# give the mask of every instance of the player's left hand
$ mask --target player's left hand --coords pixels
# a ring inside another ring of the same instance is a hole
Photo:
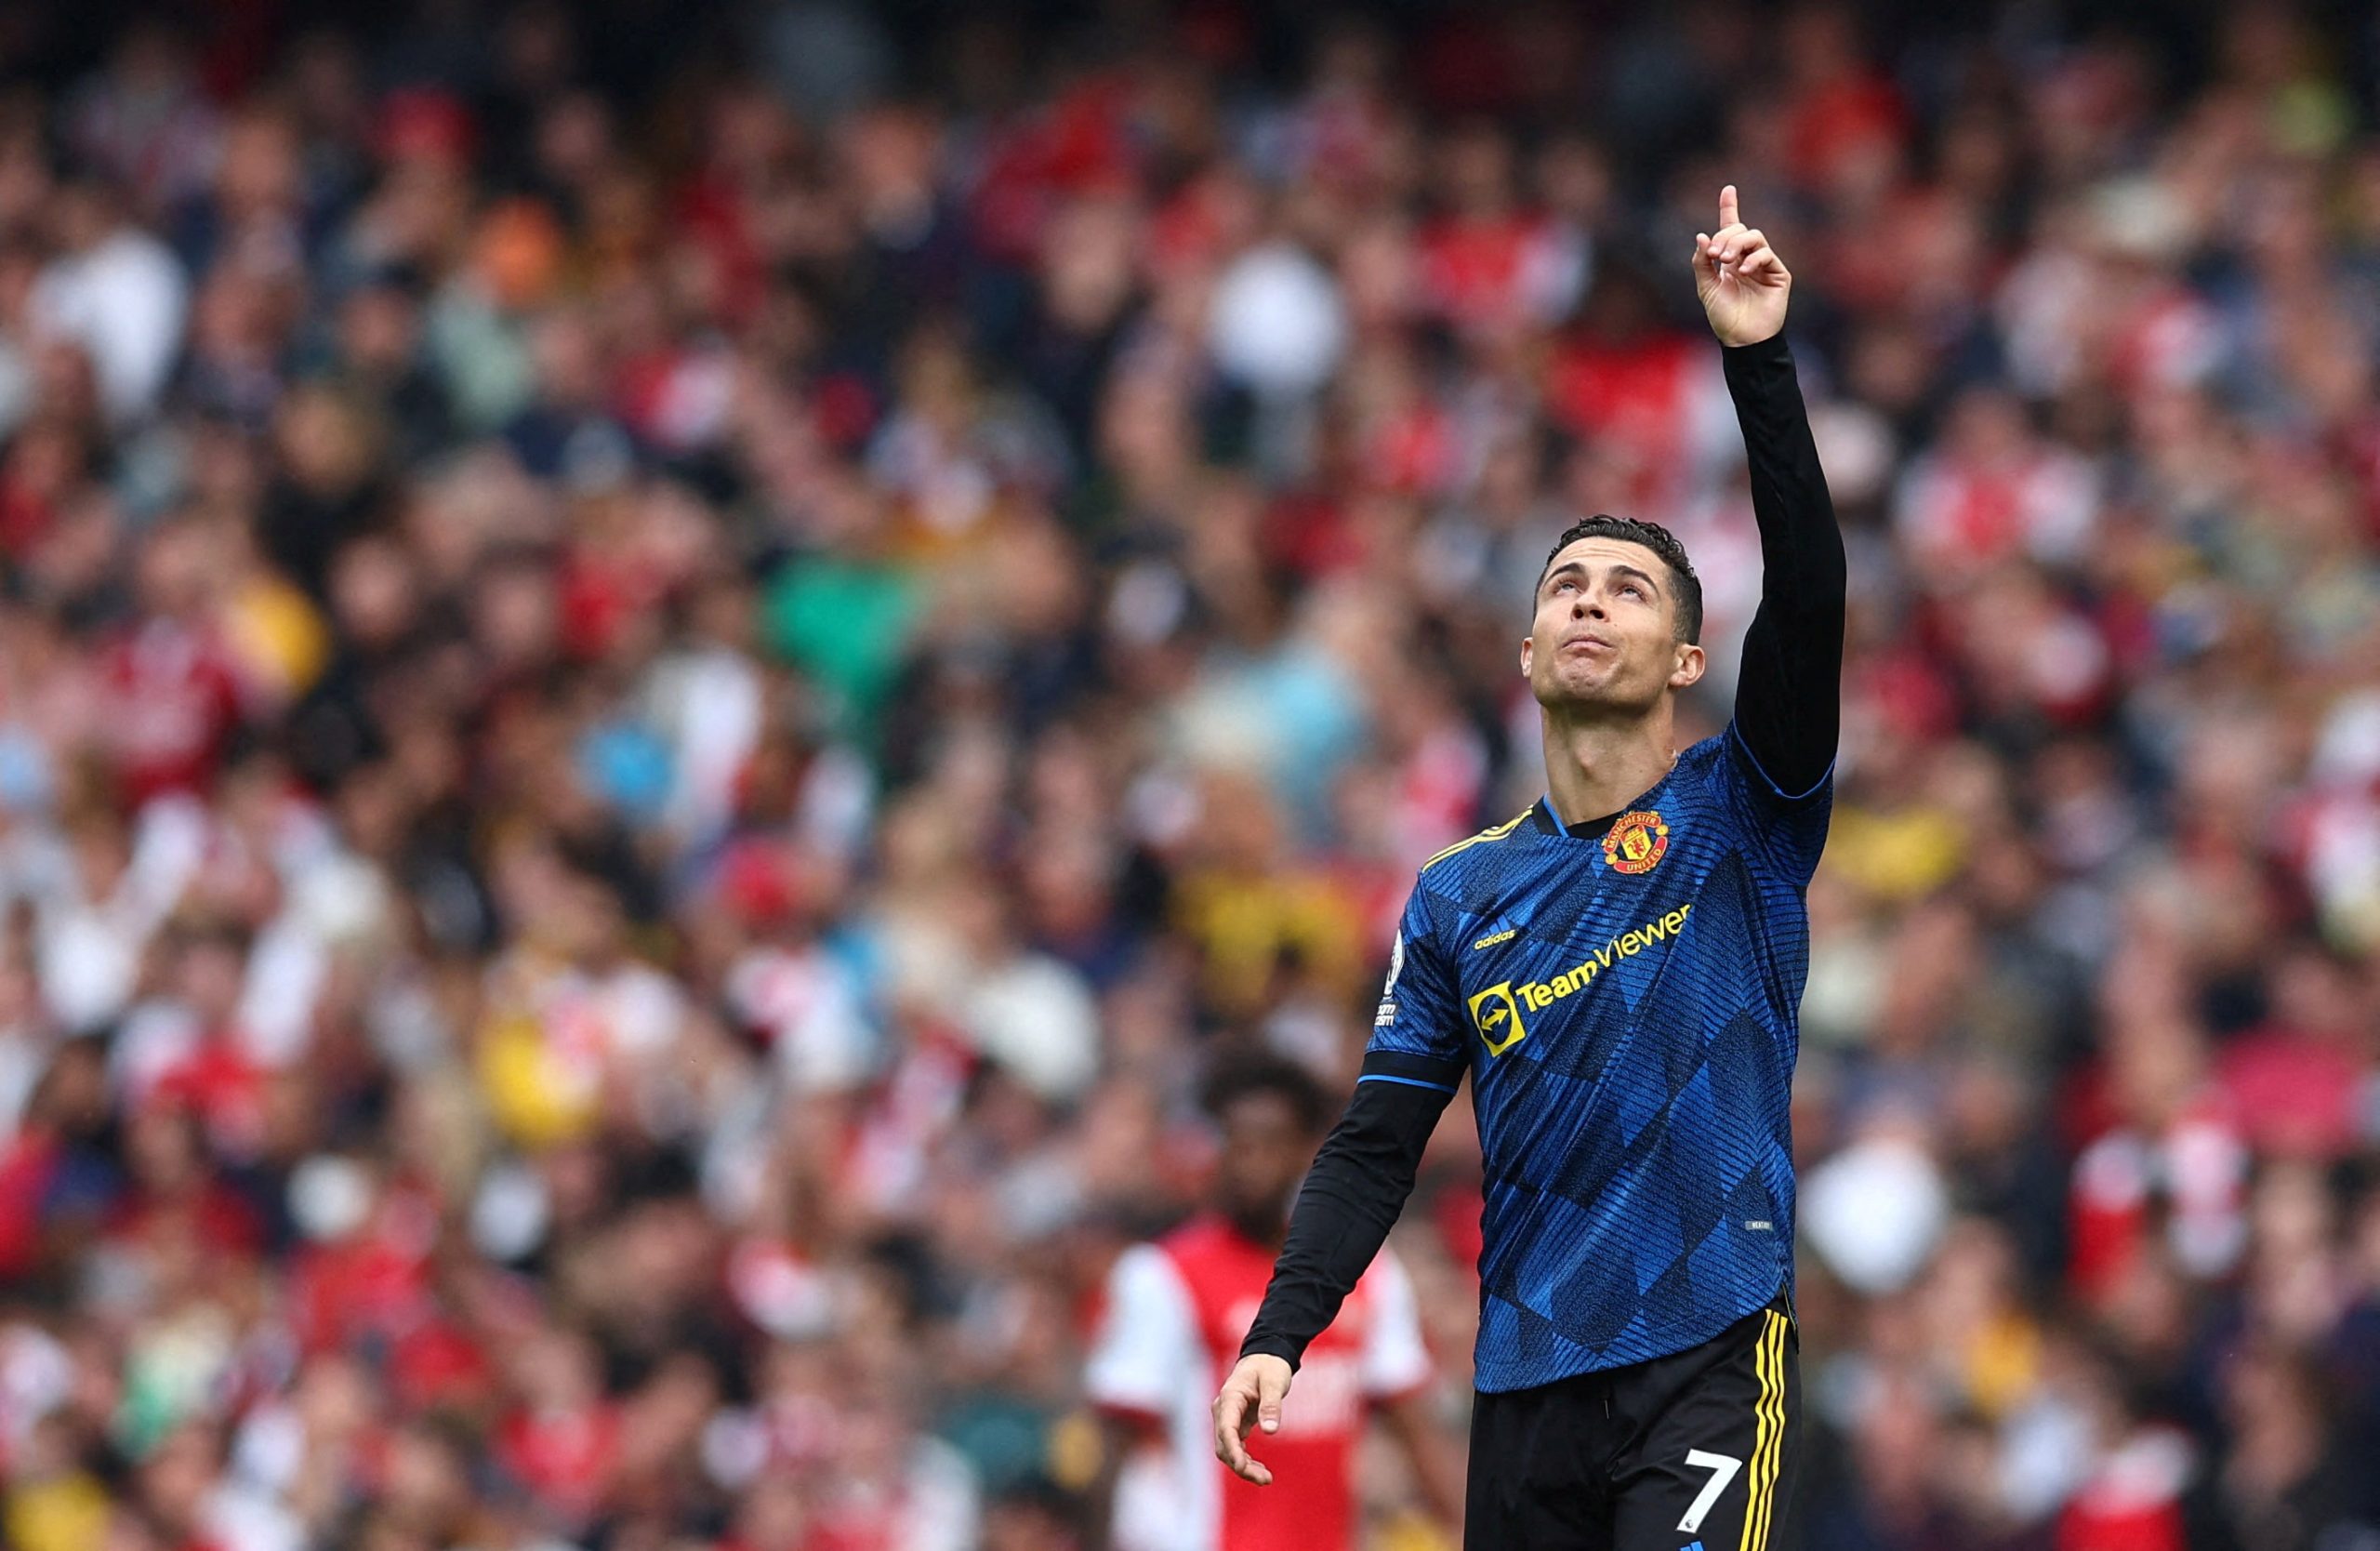
[[[1792,277],[1759,229],[1748,228],[1739,219],[1737,191],[1731,183],[1720,192],[1718,231],[1697,235],[1694,266],[1698,294],[1715,335],[1725,346],[1742,346],[1766,339],[1782,331]]]

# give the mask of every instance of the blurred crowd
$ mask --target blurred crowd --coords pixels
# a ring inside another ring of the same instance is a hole
[[[1604,510],[1671,525],[1705,577],[1714,665],[1694,730],[1723,725],[1759,565],[1735,425],[1686,265],[1725,180],[1797,273],[1791,332],[1852,556],[1853,610],[1833,840],[1817,882],[1797,1107],[1807,1424],[1800,1543],[1827,1551],[2371,1551],[2380,1541],[2380,37],[2360,7],[1407,6],[1339,17],[1250,0],[1038,7],[430,1],[333,28],[256,0],[174,17],[42,4],[0,14],[0,1530],[20,1551],[1016,1551],[1095,1544],[1105,1438],[1081,1399],[1082,1359],[1114,1257],[1203,1200],[1215,1160],[1198,1083],[1236,1051],[1289,1055],[1345,1091],[1415,865],[1542,789],[1535,712],[1515,660],[1535,572],[1567,518]],[[1466,1417],[1478,1163],[1459,1101],[1395,1240],[1421,1297],[1448,1438]],[[1385,1454],[1361,1483],[1374,1547],[1442,1545]]]

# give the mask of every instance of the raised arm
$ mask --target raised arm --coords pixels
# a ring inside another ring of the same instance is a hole
[[[1763,557],[1763,597],[1747,635],[1736,696],[1735,727],[1743,749],[1773,789],[1789,800],[1811,794],[1824,782],[1834,760],[1840,722],[1840,686],[1846,588],[1845,554],[1782,328],[1792,278],[1762,232],[1741,224],[1732,184],[1720,194],[1720,230],[1696,237],[1695,270],[1699,295],[1724,350],[1725,373],[1744,436]]]

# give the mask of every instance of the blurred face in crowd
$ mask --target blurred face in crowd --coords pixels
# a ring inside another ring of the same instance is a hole
[[[1297,1107],[1286,1094],[1260,1090],[1235,1096],[1221,1112],[1222,1151],[1216,1180],[1217,1207],[1250,1238],[1267,1241],[1278,1239],[1286,1226],[1292,1191],[1313,1158],[1316,1141],[1302,1122]]]
[[[411,626],[415,610],[417,583],[411,557],[396,544],[383,538],[368,537],[354,541],[341,550],[335,563],[332,577],[332,603],[341,634],[365,650],[384,649],[397,643]]]
[[[1705,669],[1703,650],[1679,638],[1674,580],[1665,562],[1644,545],[1611,537],[1591,537],[1576,541],[1556,554],[1539,585],[1531,633],[1522,643],[1521,667],[1535,697],[1544,708],[1635,714],[1647,712],[1665,696],[1694,684]]]
[[[184,620],[199,613],[215,585],[216,557],[213,552],[213,533],[205,522],[194,519],[180,519],[160,525],[138,557],[138,582],[141,601],[155,616]]]
[[[791,1551],[802,1544],[807,1534],[806,1518],[800,1492],[791,1479],[776,1476],[764,1478],[745,1496],[736,1518],[737,1541],[756,1551]]]
[[[50,213],[54,235],[60,246],[67,251],[80,251],[92,247],[107,236],[113,224],[113,212],[109,194],[96,183],[75,182],[61,186],[51,203]]]

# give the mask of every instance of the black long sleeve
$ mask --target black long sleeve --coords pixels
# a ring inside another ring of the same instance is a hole
[[[1789,350],[1782,334],[1756,344],[1723,350],[1725,374],[1744,436],[1764,565],[1762,600],[1745,639],[1734,718],[1745,750],[1780,795],[1808,794],[1822,782],[1834,760],[1840,727],[1840,687],[1847,582],[1844,550]]]
[[[1461,1062],[1375,1052],[1367,1056],[1354,1096],[1320,1149],[1299,1194],[1286,1239],[1263,1302],[1241,1347],[1241,1356],[1263,1353],[1279,1356],[1296,1369],[1308,1344],[1329,1325],[1383,1243],[1413,1186],[1421,1154],[1464,1069]]]

